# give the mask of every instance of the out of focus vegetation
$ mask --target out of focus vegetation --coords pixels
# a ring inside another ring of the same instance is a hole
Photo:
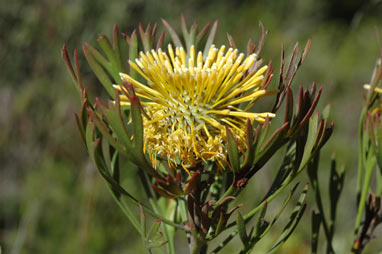
[[[336,124],[335,133],[321,157],[329,157],[335,151],[340,164],[346,164],[347,174],[344,193],[338,209],[338,233],[334,241],[336,249],[349,252],[353,238],[352,230],[356,212],[355,185],[357,149],[356,138],[358,121],[362,99],[362,85],[368,81],[379,53],[374,26],[382,27],[382,0],[329,1],[300,0],[292,1],[230,1],[226,0],[192,1],[120,0],[116,1],[86,0],[77,1],[63,0],[53,1],[1,0],[0,5],[0,242],[4,253],[136,253],[142,250],[141,243],[128,221],[117,207],[90,161],[77,131],[73,115],[79,109],[80,103],[60,55],[60,50],[64,42],[72,50],[87,41],[93,43],[100,33],[111,34],[113,24],[117,24],[122,32],[130,33],[140,23],[160,22],[161,16],[176,25],[181,13],[185,14],[189,22],[196,20],[202,24],[219,18],[218,43],[226,43],[226,31],[232,35],[238,47],[244,49],[248,37],[256,37],[258,20],[270,31],[261,56],[267,61],[272,59],[278,73],[281,45],[289,52],[297,40],[304,44],[308,38],[312,38],[311,52],[296,78],[295,84],[311,85],[313,81],[324,88],[321,108],[327,103],[332,103],[332,118]],[[309,253],[310,227],[300,225],[296,234],[283,249],[283,253]],[[81,54],[83,73],[93,96],[100,91]],[[261,192],[264,185],[269,185],[270,178],[264,173],[252,182],[252,191]],[[374,253],[382,248],[382,242],[372,241],[364,253]],[[140,191],[140,186],[135,185],[135,172],[129,172],[131,176],[130,190]],[[308,210],[304,216],[308,224],[313,203],[308,201]],[[321,173],[327,176],[329,168],[324,162],[321,166]],[[300,180],[308,183],[305,174]]]

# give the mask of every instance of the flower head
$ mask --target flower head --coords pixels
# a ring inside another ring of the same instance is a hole
[[[267,117],[271,118],[275,115],[271,113],[255,113],[247,111],[259,97],[271,94],[261,87],[267,66],[258,69],[253,67],[257,62],[257,54],[252,54],[246,57],[236,49],[211,46],[205,58],[201,52],[196,52],[193,45],[187,53],[182,47],[174,48],[169,44],[167,53],[160,49],[140,54],[140,58],[129,62],[130,66],[146,80],[146,85],[126,74],[120,73],[121,79],[134,85],[136,93],[140,98],[147,118],[143,119],[145,148],[151,156],[159,156],[166,159],[171,163],[181,162],[182,166],[187,169],[194,166],[202,161],[216,161],[221,165],[226,159],[225,143],[226,139],[226,127],[230,128],[236,139],[241,147],[245,146],[245,130],[247,120],[263,123]],[[121,94],[121,104],[129,104],[126,97]],[[238,106],[242,103],[249,103],[245,110]],[[121,90],[120,85],[115,88]]]

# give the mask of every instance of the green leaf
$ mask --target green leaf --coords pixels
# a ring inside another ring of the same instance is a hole
[[[287,87],[286,90],[286,102],[285,111],[284,122],[289,122],[289,124],[292,120],[293,114],[293,106],[294,108],[293,99],[293,95],[291,90],[290,87]]]
[[[104,53],[106,54],[107,58],[110,63],[110,67],[111,67],[109,72],[112,76],[114,78],[115,82],[120,84],[120,77],[118,73],[123,72],[123,68],[122,63],[120,58],[119,45],[114,49],[113,49],[111,44],[109,40],[105,35],[101,35],[97,40]],[[120,44],[117,42],[113,42],[114,45]]]
[[[160,49],[158,48],[163,48],[163,45],[165,34],[164,30],[159,37],[156,44],[156,50]]]
[[[312,214],[312,231],[311,248],[311,252],[312,254],[316,254],[317,252],[318,247],[318,243],[319,231],[321,223],[321,216],[319,212],[316,213],[313,209]]]
[[[285,145],[288,140],[284,138],[284,134],[288,129],[288,123],[285,123],[275,131],[273,133],[269,139],[263,144],[258,141],[259,142],[256,146],[256,152],[255,163],[256,163],[262,166],[269,160],[276,151],[284,145]]]
[[[247,149],[245,155],[245,159],[243,163],[242,170],[247,170],[252,166],[255,159],[256,144],[257,144],[256,140],[254,140],[255,135],[253,127],[249,119],[247,122],[246,129],[246,133]]]
[[[133,130],[133,136],[134,146],[141,158],[143,159],[143,149],[144,145],[143,128],[143,124],[140,105],[139,102],[138,97],[134,95],[135,96],[132,96],[130,100],[131,108],[131,114]]]
[[[354,230],[355,235],[357,234],[360,226],[364,211],[367,195],[370,189],[371,181],[371,180],[376,162],[376,158],[375,158],[374,154],[369,152],[366,159],[365,164],[365,172],[364,181],[362,186],[362,190],[359,203],[358,206],[358,210],[356,218],[355,227],[355,232]]]
[[[135,217],[123,200],[121,194],[131,200],[135,205],[139,205],[139,201],[122,187],[113,177],[110,172],[107,168],[102,150],[100,146],[101,138],[97,137],[97,130],[93,121],[89,121],[86,130],[86,142],[89,153],[91,158],[95,164],[98,170],[108,184],[109,187],[116,201],[120,206],[124,213],[128,216],[130,220],[140,233],[140,227],[138,222],[134,221]],[[184,226],[173,222],[156,213],[147,207],[142,204],[142,206],[146,212],[155,218],[162,220],[165,223],[174,227],[184,230]]]
[[[249,240],[250,240],[246,232],[245,223],[243,218],[239,211],[237,217],[237,226],[240,238],[245,248],[248,248],[249,246]]]
[[[198,42],[202,40],[206,35],[210,26],[210,23],[207,23],[201,30],[198,34],[197,36],[196,34],[196,39],[195,43],[198,44]]]
[[[82,103],[80,113],[79,115],[75,114],[75,119],[81,135],[82,140],[86,147],[86,132],[85,130],[88,122],[89,116],[88,112],[88,108],[91,108],[89,104],[87,98],[86,91],[85,88],[82,92]]]
[[[308,184],[306,186],[301,194],[297,204],[290,217],[288,223],[284,228],[280,236],[277,241],[273,246],[268,252],[269,253],[276,253],[280,247],[284,244],[293,232],[302,217],[303,214],[306,208],[306,204],[304,202],[308,188]]]
[[[146,222],[147,224],[146,216],[145,214],[142,206],[140,202],[139,204],[140,214],[140,218],[141,234],[143,239],[146,239]]]
[[[184,41],[185,39],[186,47],[187,51],[185,52],[189,52],[189,50],[193,44],[193,38],[191,34],[191,33],[188,32],[186,20],[184,14],[182,14],[181,17],[181,30],[183,35]]]
[[[150,249],[155,249],[163,246],[169,242],[167,241],[153,241],[155,242],[151,242],[147,243],[147,247]],[[162,250],[160,253],[164,253]]]
[[[111,44],[108,38],[104,35],[100,36],[97,41],[100,46],[106,57],[88,43],[85,44],[83,48],[86,58],[91,68],[105,88],[108,91],[109,95],[113,97],[115,94],[112,84],[115,83],[121,84],[119,73],[124,71],[122,62],[120,49],[119,42],[119,32],[117,26],[114,26],[113,37],[113,44]],[[109,75],[113,78],[114,82],[111,81]],[[107,72],[106,74],[105,69]]]
[[[106,164],[103,158],[102,151],[99,146],[101,139],[95,139],[95,126],[93,122],[89,121],[89,123],[86,129],[86,135],[87,143],[89,154],[91,158],[95,164],[98,170],[108,184],[108,186],[114,198],[122,210],[139,233],[140,231],[140,227],[138,222],[135,218],[130,208],[123,202],[121,194],[125,195],[135,202],[137,204],[138,202],[133,196],[128,193],[111,177],[110,172],[106,168]]]
[[[149,231],[148,230],[147,239],[153,240],[157,240],[162,236],[159,232],[160,226],[161,226],[161,222],[162,221],[158,220],[154,222],[151,227]]]
[[[119,183],[120,181],[120,175],[119,158],[119,153],[116,149],[112,157],[111,164],[111,171],[114,179]]]
[[[101,133],[110,143],[110,144],[118,150],[124,153],[126,152],[126,147],[124,146],[115,139],[109,131],[105,124],[101,121],[95,113],[91,111],[89,111],[90,115],[90,119],[94,122],[97,128]]]
[[[269,190],[263,199],[264,200],[277,191],[284,182],[288,177],[292,171],[294,167],[295,153],[295,145],[290,145],[287,150],[283,160],[282,164],[279,169]]]
[[[76,122],[77,125],[80,132],[81,138],[82,140],[85,144],[86,146],[86,139],[85,135],[84,126],[83,126],[81,121],[80,120],[78,115],[76,114],[74,114]]]
[[[102,153],[102,149],[100,149],[100,143],[101,139],[97,138],[93,143],[92,147],[94,151],[89,152],[94,160],[96,166],[100,173],[107,182],[110,189],[117,202],[125,213],[125,214],[129,216],[134,214],[128,211],[128,207],[123,200],[121,195],[125,196],[136,205],[139,206],[140,202],[132,195],[128,192],[120,185],[116,182],[107,169]],[[171,226],[184,230],[184,225],[177,224],[156,213],[146,206],[142,204],[141,205],[147,213],[155,218],[162,220],[165,223]],[[140,231],[140,227],[138,221],[136,225],[139,233]],[[94,135],[89,135],[90,139]]]
[[[208,55],[209,50],[211,46],[214,42],[216,32],[218,25],[218,20],[216,20],[213,24],[208,36],[205,46],[203,54],[203,58],[206,58]]]
[[[138,232],[139,233],[141,233],[141,229],[140,225],[138,221],[135,217],[135,214],[128,205],[124,202],[123,198],[119,193],[114,190],[110,184],[108,184],[109,189],[114,199],[117,203],[123,212],[133,225],[134,227]]]
[[[91,44],[86,44],[83,46],[83,50],[86,58],[91,68],[97,77],[111,97],[115,97],[115,90],[113,87],[113,83],[110,79],[108,75],[104,70],[99,64],[93,55],[89,50],[90,46],[89,45]]]
[[[260,236],[264,231],[266,228],[262,227],[264,226],[263,219],[265,215],[267,210],[267,206],[268,202],[265,201],[261,208],[261,209],[258,216],[257,220],[255,224],[255,228],[254,235],[256,238]]]
[[[113,72],[112,65],[108,59],[95,48],[90,44],[89,43],[85,43],[85,46],[89,52],[99,64],[101,64],[104,69],[106,69],[109,74],[113,74],[111,73]]]
[[[336,162],[336,161],[334,157],[332,159],[330,175],[329,181],[329,185],[330,195],[329,194],[330,200],[330,216],[332,224],[332,231],[334,230],[334,222],[335,220],[337,207],[340,195],[343,189],[345,173],[343,169],[340,173],[337,169]],[[334,232],[330,232],[333,236]]]
[[[262,234],[258,237],[261,238],[263,238],[269,231],[272,227],[277,221],[280,216],[281,216],[282,212],[283,212],[290,201],[297,188],[299,184],[298,182],[289,193],[289,194],[285,200],[284,201],[279,211],[273,219],[272,221]]]
[[[172,40],[176,47],[182,47],[184,48],[182,43],[178,35],[171,25],[164,19],[161,19],[163,24],[166,28],[170,35]]]
[[[143,28],[141,23],[139,23],[139,32],[141,39],[141,41],[143,45],[143,50],[146,52],[150,51],[152,48],[151,44],[152,46],[150,35],[151,26],[149,23],[146,29],[146,32]]]
[[[120,36],[119,31],[117,25],[114,25],[113,34],[113,42],[112,46],[114,53],[114,59],[116,64],[115,66],[122,71],[123,69],[123,65],[121,57],[120,44]]]
[[[96,127],[93,121],[88,121],[86,128],[86,146],[89,154],[93,162],[95,161],[94,155],[92,151],[94,150],[93,145],[93,140],[94,132]]]
[[[269,118],[268,121],[267,119],[263,125],[261,125],[261,131],[257,137],[257,139],[258,145],[256,146],[257,150],[256,149],[256,154],[260,153],[264,149],[266,145],[264,143],[266,139],[268,136],[270,125],[270,123]],[[265,143],[267,144],[267,145],[271,143],[269,141]]]
[[[377,123],[376,121],[376,128],[375,126],[376,132],[375,134],[376,138],[377,148],[375,152],[376,153],[376,157],[379,170],[382,175],[382,124],[380,121],[382,120],[380,118],[379,120]]]
[[[138,40],[136,32],[136,30],[135,29],[131,36],[129,42],[129,60],[133,62],[138,58]],[[138,77],[138,73],[134,69],[130,67],[129,71],[129,75],[134,79],[137,79]]]
[[[217,224],[214,236],[216,237],[217,236],[223,231],[225,224],[226,226],[226,221],[224,217],[225,217],[223,213],[220,213],[219,219]]]
[[[297,171],[298,172],[300,172],[307,164],[310,160],[311,159],[312,151],[314,146],[317,133],[318,117],[319,119],[318,113],[315,113],[313,117],[309,119],[309,124],[308,137],[307,137],[304,149],[303,155],[300,166]]]
[[[226,130],[228,142],[228,152],[230,164],[231,168],[233,172],[238,172],[240,169],[240,157],[238,147],[238,145],[231,131],[230,131],[227,126]]]
[[[155,185],[152,185],[152,188],[160,195],[168,199],[173,199],[177,198],[177,196],[165,190],[160,188]]]
[[[326,106],[322,112],[322,118],[324,119],[328,119],[330,115],[331,105],[330,104],[326,105]]]
[[[119,95],[117,92],[116,102],[110,101],[109,100],[108,107],[104,106],[98,99],[97,104],[102,113],[106,118],[108,124],[112,127],[113,132],[117,137],[120,143],[122,143],[125,148],[124,154],[127,155],[128,158],[133,159],[136,151],[133,148],[129,133],[128,133],[126,124],[127,120],[122,116],[122,112],[119,103]]]
[[[138,98],[135,94],[131,84],[125,84],[126,89],[131,91],[131,96],[126,91],[126,97],[128,95],[131,106],[130,105],[131,110],[130,110],[132,122],[133,131],[133,135],[134,149],[128,149],[128,151],[134,156],[130,156],[132,161],[140,168],[144,170],[149,174],[159,179],[164,179],[158,171],[157,171],[148,163],[144,154],[144,148],[143,125],[141,112],[142,108]],[[119,97],[118,95],[115,104],[117,105],[120,119],[122,119],[121,109],[120,106]],[[126,132],[126,128],[123,120],[118,122],[122,125],[123,128]]]
[[[67,48],[66,45],[63,45],[62,52],[62,56],[65,62],[66,66],[67,69],[70,75],[72,80],[75,85],[76,89],[80,92],[81,85],[80,84],[75,73],[73,68],[69,57],[67,52]],[[75,56],[78,55],[76,54],[77,50],[75,50]]]
[[[102,139],[101,142],[101,146],[104,162],[105,160],[105,164],[109,172],[112,172],[112,162],[110,154],[111,152],[110,148],[112,148],[107,140],[108,139]]]

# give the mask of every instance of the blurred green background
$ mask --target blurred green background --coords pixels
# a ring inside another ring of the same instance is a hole
[[[230,33],[236,41],[237,46],[243,50],[249,37],[258,38],[258,22],[262,21],[269,33],[261,56],[267,61],[273,59],[276,77],[271,86],[276,88],[281,45],[290,53],[296,41],[303,47],[309,37],[313,39],[309,56],[297,75],[294,84],[295,92],[299,85],[310,86],[314,80],[324,89],[319,109],[329,102],[332,106],[332,117],[336,125],[334,135],[324,150],[320,173],[323,178],[321,189],[326,189],[330,156],[335,151],[340,164],[345,164],[347,169],[346,185],[338,210],[338,229],[334,244],[339,253],[348,253],[352,240],[352,231],[356,212],[355,199],[355,188],[357,157],[357,128],[362,99],[362,85],[369,81],[376,59],[379,55],[375,30],[375,26],[382,27],[382,4],[380,0],[330,1],[299,0],[293,1],[198,0],[192,1],[121,0],[115,1],[91,0],[39,0],[0,0],[0,232],[0,243],[4,253],[16,254],[21,253],[139,253],[143,251],[140,240],[132,227],[114,202],[105,185],[90,161],[77,131],[73,114],[79,110],[80,102],[61,58],[61,48],[64,42],[71,52],[87,41],[94,44],[99,34],[110,35],[114,24],[118,25],[122,32],[130,33],[141,22],[145,24],[159,22],[162,16],[179,29],[180,13],[185,13],[189,24],[194,20],[203,25],[209,21],[220,19],[216,45],[227,44],[226,33]],[[303,223],[299,225],[295,234],[280,253],[309,253],[310,214],[314,206],[313,200],[310,196]],[[258,193],[258,199],[264,194],[272,178],[272,171],[270,165],[268,170],[251,180],[249,190],[243,197],[250,204],[254,204],[253,193]],[[101,90],[81,53],[80,58],[85,80],[94,96]],[[373,240],[365,253],[375,253],[382,248],[381,240]],[[130,172],[129,184],[131,192],[140,191],[134,172]],[[178,253],[187,253],[181,242]],[[304,173],[300,178],[301,183],[308,182]],[[263,240],[262,245],[269,247],[273,236],[268,242]],[[225,251],[230,254],[235,245]]]

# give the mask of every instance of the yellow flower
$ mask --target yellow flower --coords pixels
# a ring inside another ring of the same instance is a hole
[[[174,49],[169,44],[167,53],[160,49],[146,53],[140,52],[140,58],[128,64],[147,81],[143,84],[124,73],[120,73],[121,78],[133,85],[147,116],[143,119],[145,148],[152,158],[160,157],[167,159],[170,165],[180,163],[186,170],[196,165],[202,161],[215,161],[222,167],[226,157],[226,126],[230,128],[239,144],[239,148],[245,147],[245,133],[247,118],[252,121],[264,122],[267,116],[271,118],[276,115],[269,113],[252,113],[237,107],[242,103],[246,102],[252,105],[260,97],[270,94],[260,87],[264,78],[262,74],[268,69],[265,65],[257,71],[250,70],[257,60],[255,53],[245,57],[235,49],[229,48],[227,51],[224,45],[219,49],[212,45],[208,51],[208,55],[204,58],[202,52],[196,53],[193,45],[187,53],[181,46]],[[121,105],[129,105],[127,97],[121,94]],[[114,88],[121,90],[119,85]],[[156,158],[153,163],[156,166]]]

